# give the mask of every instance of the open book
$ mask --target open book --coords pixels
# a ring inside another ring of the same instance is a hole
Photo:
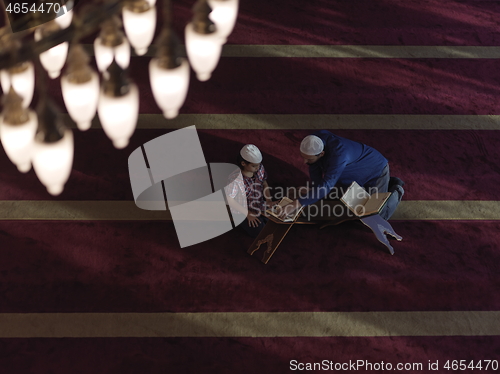
[[[279,217],[283,209],[283,207],[293,202],[292,200],[286,197],[285,197],[280,200],[278,204],[275,205],[266,211],[268,214],[284,222],[293,222],[300,214],[302,210],[302,208],[299,209],[290,215],[284,218],[284,219]]]
[[[384,205],[391,194],[390,192],[382,193],[376,193],[371,195],[363,188],[353,181],[349,188],[341,198],[341,200],[356,216],[361,217],[367,216],[379,213],[381,209]]]

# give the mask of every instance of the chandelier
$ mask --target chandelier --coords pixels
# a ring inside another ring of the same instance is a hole
[[[132,48],[137,56],[145,55],[155,36],[157,23],[161,23],[161,29],[155,42],[156,54],[149,62],[149,77],[154,99],[167,119],[176,117],[186,98],[191,66],[200,82],[208,80],[219,61],[222,46],[233,29],[237,15],[239,0],[197,0],[193,7],[193,17],[184,30],[187,59],[180,57],[178,51],[179,41],[172,27],[172,0],[160,0],[161,4],[153,0],[87,0],[79,2],[58,0],[54,3],[39,0],[22,3],[5,0],[5,25],[0,31],[0,82],[3,93],[3,109],[0,119],[0,140],[7,155],[22,173],[28,172],[33,167],[38,178],[52,195],[60,195],[70,174],[73,161],[73,133],[63,122],[58,109],[47,95],[47,80],[60,77],[62,96],[67,112],[81,132],[89,129],[93,118],[97,115],[104,131],[117,149],[126,147],[136,127],[139,109],[139,89],[129,77],[129,63]],[[90,59],[81,43],[82,38],[98,34],[93,45],[97,71],[91,68]],[[30,108],[35,89],[35,81],[39,99],[35,110]],[[157,4],[162,10],[157,12]]]

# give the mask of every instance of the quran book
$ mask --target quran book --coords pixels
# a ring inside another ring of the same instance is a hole
[[[275,205],[266,211],[268,214],[284,222],[293,222],[300,214],[302,210],[302,208],[299,209],[290,215],[284,218],[284,219],[279,216],[281,214],[283,207],[293,202],[292,200],[287,197],[285,197],[280,200],[278,204]]]
[[[390,192],[382,193],[377,193],[370,195],[367,191],[354,181],[353,181],[349,188],[342,197],[341,200],[356,216],[361,217],[367,216],[379,213],[380,211],[387,201],[391,194]]]

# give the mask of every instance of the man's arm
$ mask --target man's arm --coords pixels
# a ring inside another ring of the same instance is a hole
[[[315,163],[309,166],[309,174],[311,182],[314,182],[314,184],[318,184],[321,183],[323,175],[322,174],[321,167],[320,167],[318,162]]]
[[[310,205],[326,197],[328,194],[336,184],[341,175],[345,168],[348,161],[344,160],[337,164],[331,166],[326,170],[322,179],[318,184],[310,189],[307,197],[301,198],[298,199],[303,207],[304,206]]]
[[[283,212],[280,214],[280,218],[284,218],[291,214],[303,206],[310,205],[326,197],[331,190],[335,185],[340,177],[347,163],[345,160],[338,164],[330,167],[326,170],[323,179],[321,176],[321,168],[317,165],[310,165],[310,176],[312,181],[317,184],[309,189],[306,196],[297,199],[283,208]]]

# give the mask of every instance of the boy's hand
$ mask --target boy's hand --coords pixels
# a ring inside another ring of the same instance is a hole
[[[258,227],[261,221],[258,219],[258,215],[260,215],[261,214],[256,214],[249,212],[247,216],[249,226],[252,227]]]

